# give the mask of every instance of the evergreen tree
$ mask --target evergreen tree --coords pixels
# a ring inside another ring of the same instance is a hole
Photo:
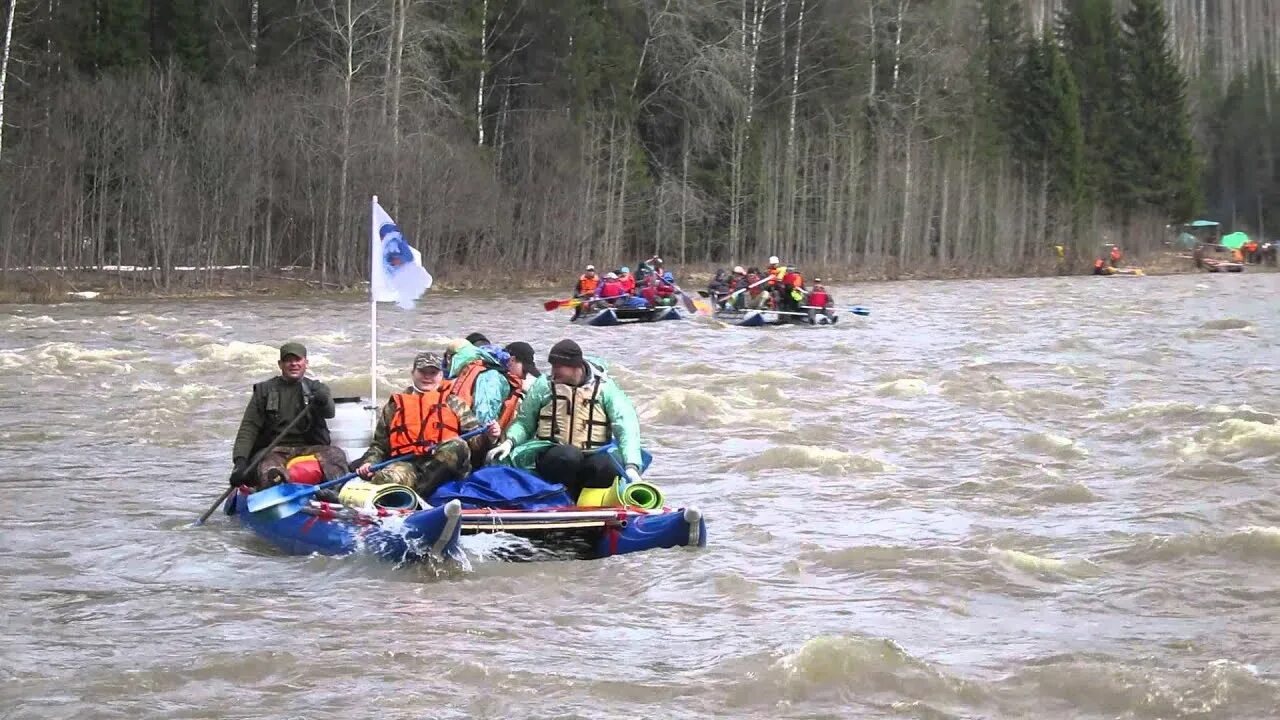
[[[1133,208],[1135,191],[1126,182],[1133,177],[1132,132],[1126,116],[1127,94],[1126,69],[1120,29],[1110,0],[1068,0],[1059,16],[1058,35],[1079,91],[1080,116],[1084,131],[1086,160],[1086,186],[1090,194],[1116,209],[1127,210]]]
[[[169,0],[170,18],[170,30],[172,41],[172,53],[189,71],[198,76],[203,76],[207,69],[207,51],[205,38],[207,34],[204,24],[203,1],[199,0]]]
[[[1186,78],[1174,58],[1168,44],[1168,23],[1160,0],[1135,0],[1123,20],[1125,27],[1125,45],[1130,91],[1127,104],[1128,118],[1133,131],[1131,148],[1133,165],[1127,169],[1136,174],[1126,182],[1134,191],[1136,201],[1162,210],[1173,220],[1188,220],[1199,203],[1198,174],[1186,97]]]
[[[92,72],[118,67],[127,68],[145,64],[149,57],[148,14],[145,0],[92,0],[92,11],[86,19],[85,54],[82,58],[82,64]]]
[[[1018,0],[982,0],[980,10],[983,35],[983,42],[978,56],[981,61],[986,90],[987,109],[995,123],[1007,131],[1013,131],[1020,110],[1015,106],[1014,99],[1020,81],[1020,66],[1023,60],[1026,32],[1026,25],[1021,4]]]
[[[1017,149],[1025,167],[1029,169],[1033,177],[1042,177],[1054,198],[1071,208],[1078,209],[1084,197],[1086,157],[1080,113],[1080,96],[1069,65],[1049,30],[1039,38],[1030,40],[1026,45],[1026,56],[1022,67],[1020,88],[1015,98],[1022,109],[1021,121],[1017,130]]]
[[[1239,76],[1229,85],[1226,95],[1215,108],[1210,120],[1209,135],[1216,139],[1205,179],[1211,213],[1233,226],[1248,227],[1274,238],[1280,225],[1280,123],[1275,120],[1276,107],[1275,88],[1280,87],[1280,75],[1271,71],[1262,63],[1255,63],[1246,74]]]

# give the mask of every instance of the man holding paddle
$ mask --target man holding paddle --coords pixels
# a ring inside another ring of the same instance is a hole
[[[414,357],[412,371],[413,384],[402,392],[392,395],[380,413],[372,444],[357,462],[356,474],[379,484],[398,484],[412,487],[421,497],[428,498],[440,484],[461,477],[470,471],[472,449],[460,436],[481,426],[470,406],[454,390],[454,381],[444,379],[442,358],[437,353],[423,352]],[[376,471],[373,466],[389,458],[404,455],[419,455],[411,461],[395,463]],[[490,421],[486,427],[489,437],[496,440],[501,433],[497,422]]]
[[[257,488],[288,481],[287,463],[293,458],[313,454],[319,462],[326,478],[339,477],[346,469],[346,458],[342,449],[331,445],[326,418],[334,418],[336,410],[330,390],[324,383],[305,377],[308,364],[306,347],[297,341],[281,345],[278,364],[280,375],[254,385],[233,446],[234,469],[230,479],[231,485],[247,485]],[[250,459],[260,452],[262,456],[255,467],[250,467]]]

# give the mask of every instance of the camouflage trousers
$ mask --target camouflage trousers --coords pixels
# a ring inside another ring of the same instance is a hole
[[[377,471],[370,480],[376,484],[398,484],[413,488],[425,501],[439,485],[466,475],[471,470],[471,450],[464,441],[455,439],[440,444],[430,456],[409,461],[394,463]]]
[[[288,462],[298,456],[311,454],[316,456],[320,463],[326,480],[337,478],[347,472],[347,461],[345,453],[340,447],[329,445],[312,445],[306,446],[277,447],[263,457],[252,476],[256,489],[268,486],[267,473],[273,469],[285,470]]]

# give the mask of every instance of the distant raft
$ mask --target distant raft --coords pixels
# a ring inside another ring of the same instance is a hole
[[[1206,258],[1202,260],[1202,265],[1206,271],[1213,273],[1222,272],[1243,272],[1245,266],[1240,262],[1220,260],[1210,258]]]
[[[1106,267],[1101,274],[1107,277],[1140,277],[1145,275],[1144,269],[1140,268],[1125,267],[1127,268]]]
[[[617,326],[615,325],[672,320],[680,320],[684,317],[676,306],[665,306],[653,308],[622,308],[607,307],[597,310],[585,311],[571,321],[577,323],[600,327]]]
[[[807,326],[827,326],[836,324],[839,318],[835,315],[830,316],[813,310],[799,313],[765,310],[722,310],[715,311],[714,317],[723,322],[742,327],[756,327],[795,324]]]

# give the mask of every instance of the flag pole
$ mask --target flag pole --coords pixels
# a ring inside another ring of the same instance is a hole
[[[370,407],[376,410],[377,406],[376,350],[377,334],[377,305],[374,284],[374,274],[377,268],[373,265],[378,254],[377,240],[378,234],[378,228],[373,226],[376,221],[374,210],[379,200],[375,194],[371,200],[370,271],[370,370],[371,395]]]

